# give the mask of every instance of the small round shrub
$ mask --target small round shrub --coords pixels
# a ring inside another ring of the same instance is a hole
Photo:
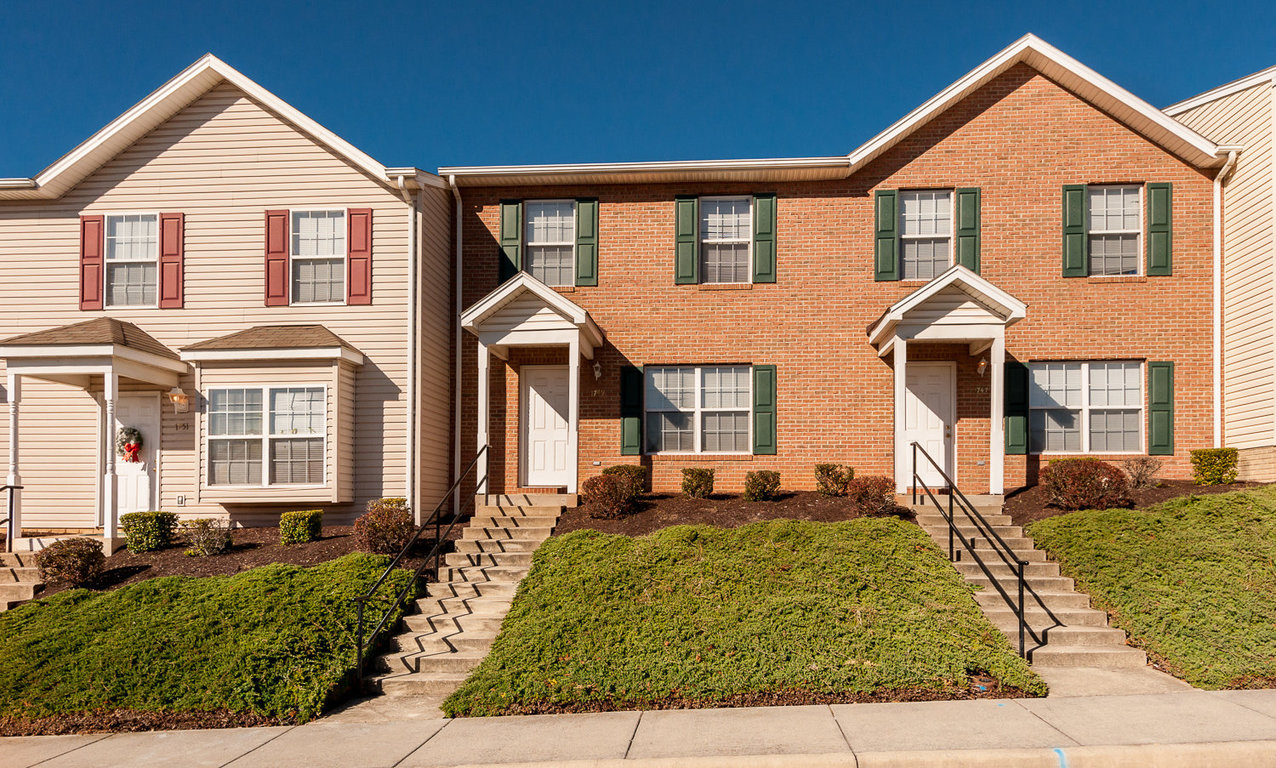
[[[894,483],[892,479],[882,476],[867,475],[853,478],[849,481],[847,488],[847,497],[861,514],[872,517],[885,516],[894,513],[896,508]]]
[[[584,497],[584,509],[591,518],[600,519],[614,519],[622,517],[629,509],[631,502],[629,494],[630,488],[629,482],[614,474],[603,474],[586,479],[581,486]]]
[[[123,514],[119,519],[126,541],[126,545],[130,552],[137,553],[152,551],[168,547],[172,544],[178,521],[176,513],[162,511],[146,511]]]
[[[823,496],[839,497],[847,495],[849,485],[854,477],[854,467],[830,463],[815,464],[814,470],[818,492]]]
[[[101,575],[105,567],[105,558],[101,541],[80,537],[57,540],[36,555],[36,564],[39,569],[42,581],[49,583],[65,584],[74,587],[82,587],[90,584]]]
[[[1114,465],[1095,459],[1065,459],[1051,462],[1041,473],[1041,484],[1046,493],[1049,504],[1067,510],[1092,509],[1104,509],[1130,506],[1132,502],[1129,481],[1126,475]]]
[[[285,512],[281,515],[279,524],[280,530],[280,543],[286,545],[310,542],[319,539],[322,531],[323,510],[301,510]]]
[[[227,521],[216,518],[202,518],[180,521],[180,532],[185,536],[190,545],[185,554],[191,556],[210,556],[223,553],[229,549],[232,543],[232,533]]]
[[[707,498],[713,493],[715,470],[707,468],[683,468],[682,490],[685,495],[691,498]]]
[[[1132,488],[1137,489],[1151,488],[1157,486],[1156,474],[1161,470],[1163,463],[1160,459],[1150,456],[1139,456],[1124,460],[1123,465],[1125,470],[1130,479]]]
[[[761,501],[774,500],[778,495],[780,487],[780,475],[779,471],[759,470],[746,473],[743,496],[745,501]]]
[[[1197,485],[1204,485],[1229,484],[1235,481],[1237,476],[1238,450],[1234,448],[1212,448],[1191,451],[1191,461],[1193,466],[1194,480]]]
[[[647,479],[647,468],[640,465],[623,464],[610,466],[603,469],[601,474],[616,476],[626,485],[628,498],[631,502],[637,499],[645,492]]]
[[[386,498],[368,502],[366,513],[358,518],[354,524],[354,535],[357,548],[361,551],[377,554],[398,554],[412,538],[417,528],[410,509],[406,505],[406,500],[401,498]]]

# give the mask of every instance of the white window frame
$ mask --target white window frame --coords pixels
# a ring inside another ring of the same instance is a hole
[[[575,268],[577,225],[577,203],[576,199],[553,198],[545,199],[524,200],[523,205],[522,237],[524,252],[522,256],[521,271],[531,274],[530,265],[530,252],[533,247],[567,247],[571,249],[573,267],[572,272],[573,278],[570,282],[559,285],[551,284],[551,287],[570,287],[575,285]],[[531,220],[526,214],[528,204],[545,204],[547,203],[565,203],[570,204],[572,212],[572,235],[570,240],[566,242],[541,242],[533,243],[531,237]]]
[[[1146,220],[1145,197],[1145,184],[1102,184],[1086,185],[1086,250],[1092,268],[1093,250],[1091,246],[1091,236],[1096,235],[1115,235],[1132,234],[1136,235],[1135,256],[1136,271],[1130,274],[1120,274],[1096,273],[1088,267],[1088,277],[1138,277],[1144,275],[1144,257]],[[1137,189],[1138,198],[1137,206],[1139,217],[1139,223],[1136,230],[1095,230],[1092,223],[1090,200],[1090,191],[1096,189],[1127,189],[1130,188]]]
[[[309,383],[290,384],[221,384],[207,388],[206,402],[211,402],[211,396],[214,391],[237,390],[256,390],[262,392],[262,435],[211,435],[211,416],[206,407],[203,415],[205,467],[203,481],[205,487],[213,489],[261,488],[313,489],[327,487],[330,475],[328,464],[328,435],[330,418],[329,393],[329,384]],[[270,397],[271,391],[281,389],[321,389],[324,406],[324,425],[320,435],[273,434],[270,422],[271,408]],[[270,474],[271,466],[271,441],[278,439],[322,439],[322,481],[318,483],[272,483]],[[211,443],[218,440],[245,440],[260,439],[262,446],[261,484],[214,484],[211,480],[212,464]]]
[[[104,309],[151,309],[159,307],[160,282],[159,265],[162,236],[160,215],[158,211],[118,211],[103,214],[102,242],[102,300]],[[110,219],[128,216],[149,216],[155,219],[156,233],[154,253],[152,261],[122,260],[115,262],[109,258],[109,241]],[[109,266],[113,263],[154,264],[156,273],[156,283],[155,288],[156,302],[149,304],[110,304]]]
[[[642,447],[644,455],[710,455],[752,455],[753,435],[753,420],[752,415],[754,398],[752,364],[705,364],[701,365],[652,365],[644,367],[643,386],[643,397]],[[694,371],[694,405],[692,410],[670,409],[648,409],[646,395],[648,387],[648,376],[651,369],[689,369]],[[747,401],[749,405],[744,408],[722,408],[708,409],[704,407],[704,370],[710,368],[742,368],[749,372],[746,376],[748,387]],[[693,451],[652,451],[648,449],[648,435],[647,416],[651,413],[676,413],[691,414],[693,422]],[[703,416],[705,412],[720,413],[734,413],[743,412],[748,414],[747,425],[746,449],[742,451],[707,451],[703,449]]]
[[[290,306],[316,307],[329,306],[344,306],[348,304],[349,290],[349,274],[348,270],[349,248],[349,209],[340,207],[318,207],[314,208],[288,208],[288,250],[289,256],[287,277]],[[336,260],[338,256],[299,256],[293,252],[294,238],[296,234],[294,216],[298,213],[340,213],[346,230],[344,237],[345,251],[340,255],[343,280],[343,296],[340,301],[312,302],[297,301],[294,295],[295,284],[294,273],[294,264],[297,259],[314,260]]]
[[[928,282],[952,267],[955,262],[955,225],[958,215],[955,188],[935,188],[933,189],[906,189],[898,191],[898,230],[900,239],[899,262],[899,275],[901,281],[914,282]],[[907,195],[936,194],[947,194],[949,201],[949,229],[945,238],[948,242],[948,265],[930,278],[905,277],[905,242],[911,240],[936,240],[941,239],[939,235],[906,234],[903,197]]]
[[[1081,398],[1080,413],[1081,451],[1029,451],[1030,455],[1051,456],[1082,456],[1091,454],[1105,456],[1134,456],[1146,454],[1147,426],[1147,386],[1145,361],[1128,359],[1096,360],[1034,360],[1029,362],[1029,386],[1031,387],[1033,365],[1058,364],[1081,364]],[[1131,408],[1115,408],[1108,406],[1090,406],[1090,364],[1129,364],[1139,365],[1140,396],[1139,415],[1139,449],[1131,451],[1091,451],[1090,440],[1090,423],[1091,411],[1127,410]],[[1030,446],[1032,441],[1032,412],[1039,410],[1066,410],[1032,407],[1030,396],[1028,438]]]
[[[753,283],[754,242],[756,235],[756,227],[753,195],[706,195],[698,197],[696,229],[699,284],[706,285],[748,285]],[[746,245],[746,274],[748,279],[744,281],[722,282],[710,282],[706,280],[706,271],[704,262],[705,244],[740,244],[741,239],[712,239],[705,237],[702,214],[704,201],[716,201],[743,201],[747,203],[748,213],[748,234],[743,241]]]

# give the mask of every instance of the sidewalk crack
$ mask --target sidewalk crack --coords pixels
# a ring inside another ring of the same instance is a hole
[[[630,752],[644,713],[639,711],[635,724],[628,741],[625,752],[622,759],[628,759]]]
[[[1041,722],[1071,743],[1065,746],[1082,746],[1081,743],[1069,735],[1056,725],[1050,722],[1029,708],[1022,706],[1022,704],[1016,701],[1014,706],[1018,706],[1023,710]]]
[[[295,725],[277,733],[272,737],[255,746],[255,747],[233,757],[226,762],[220,764],[220,768],[224,768],[227,766],[261,748],[294,729],[299,727]]]

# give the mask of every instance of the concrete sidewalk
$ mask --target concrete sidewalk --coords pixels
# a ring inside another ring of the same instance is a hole
[[[645,768],[688,766],[695,768],[809,766],[1008,766],[1028,768],[1084,768],[1088,766],[1276,766],[1276,690],[1214,692],[1193,691],[1122,696],[667,711],[361,723],[326,720],[295,727],[161,732],[130,734],[12,738],[0,740],[0,767],[80,768],[166,766],[256,768],[372,768],[444,766],[575,766]]]

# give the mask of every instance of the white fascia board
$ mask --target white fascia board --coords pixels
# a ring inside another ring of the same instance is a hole
[[[101,345],[19,345],[0,347],[0,359],[29,359],[50,360],[63,359],[71,361],[80,360],[91,360],[104,358],[125,360],[178,373],[185,373],[190,367],[177,360],[124,346],[115,344]]]
[[[887,331],[897,326],[908,312],[920,306],[946,288],[953,285],[963,288],[973,298],[983,304],[996,304],[1006,314],[1005,325],[1013,324],[1026,316],[1026,305],[1016,298],[964,266],[954,265],[945,272],[891,306],[868,332],[870,343],[878,344]]]
[[[1253,74],[1225,84],[1206,92],[1166,107],[1163,111],[1173,117],[1195,108],[1261,84],[1266,83],[1276,86],[1276,65]]]
[[[737,171],[840,167],[847,165],[846,157],[840,155],[824,157],[787,158],[765,158],[721,160],[665,161],[530,165],[440,167],[438,173],[440,177],[457,176],[458,182],[469,176],[562,176],[582,174],[611,174],[704,171]]]
[[[532,292],[552,309],[565,317],[578,326],[591,322],[586,311],[526,272],[521,273],[493,291],[466,310],[461,317],[462,326],[472,330],[491,314],[524,292]]]
[[[180,353],[182,360],[196,363],[207,362],[274,361],[343,360],[356,365],[362,365],[366,359],[363,354],[345,347],[332,347],[304,348],[284,348],[280,349],[260,348],[241,350],[226,349],[194,350],[185,350]]]

